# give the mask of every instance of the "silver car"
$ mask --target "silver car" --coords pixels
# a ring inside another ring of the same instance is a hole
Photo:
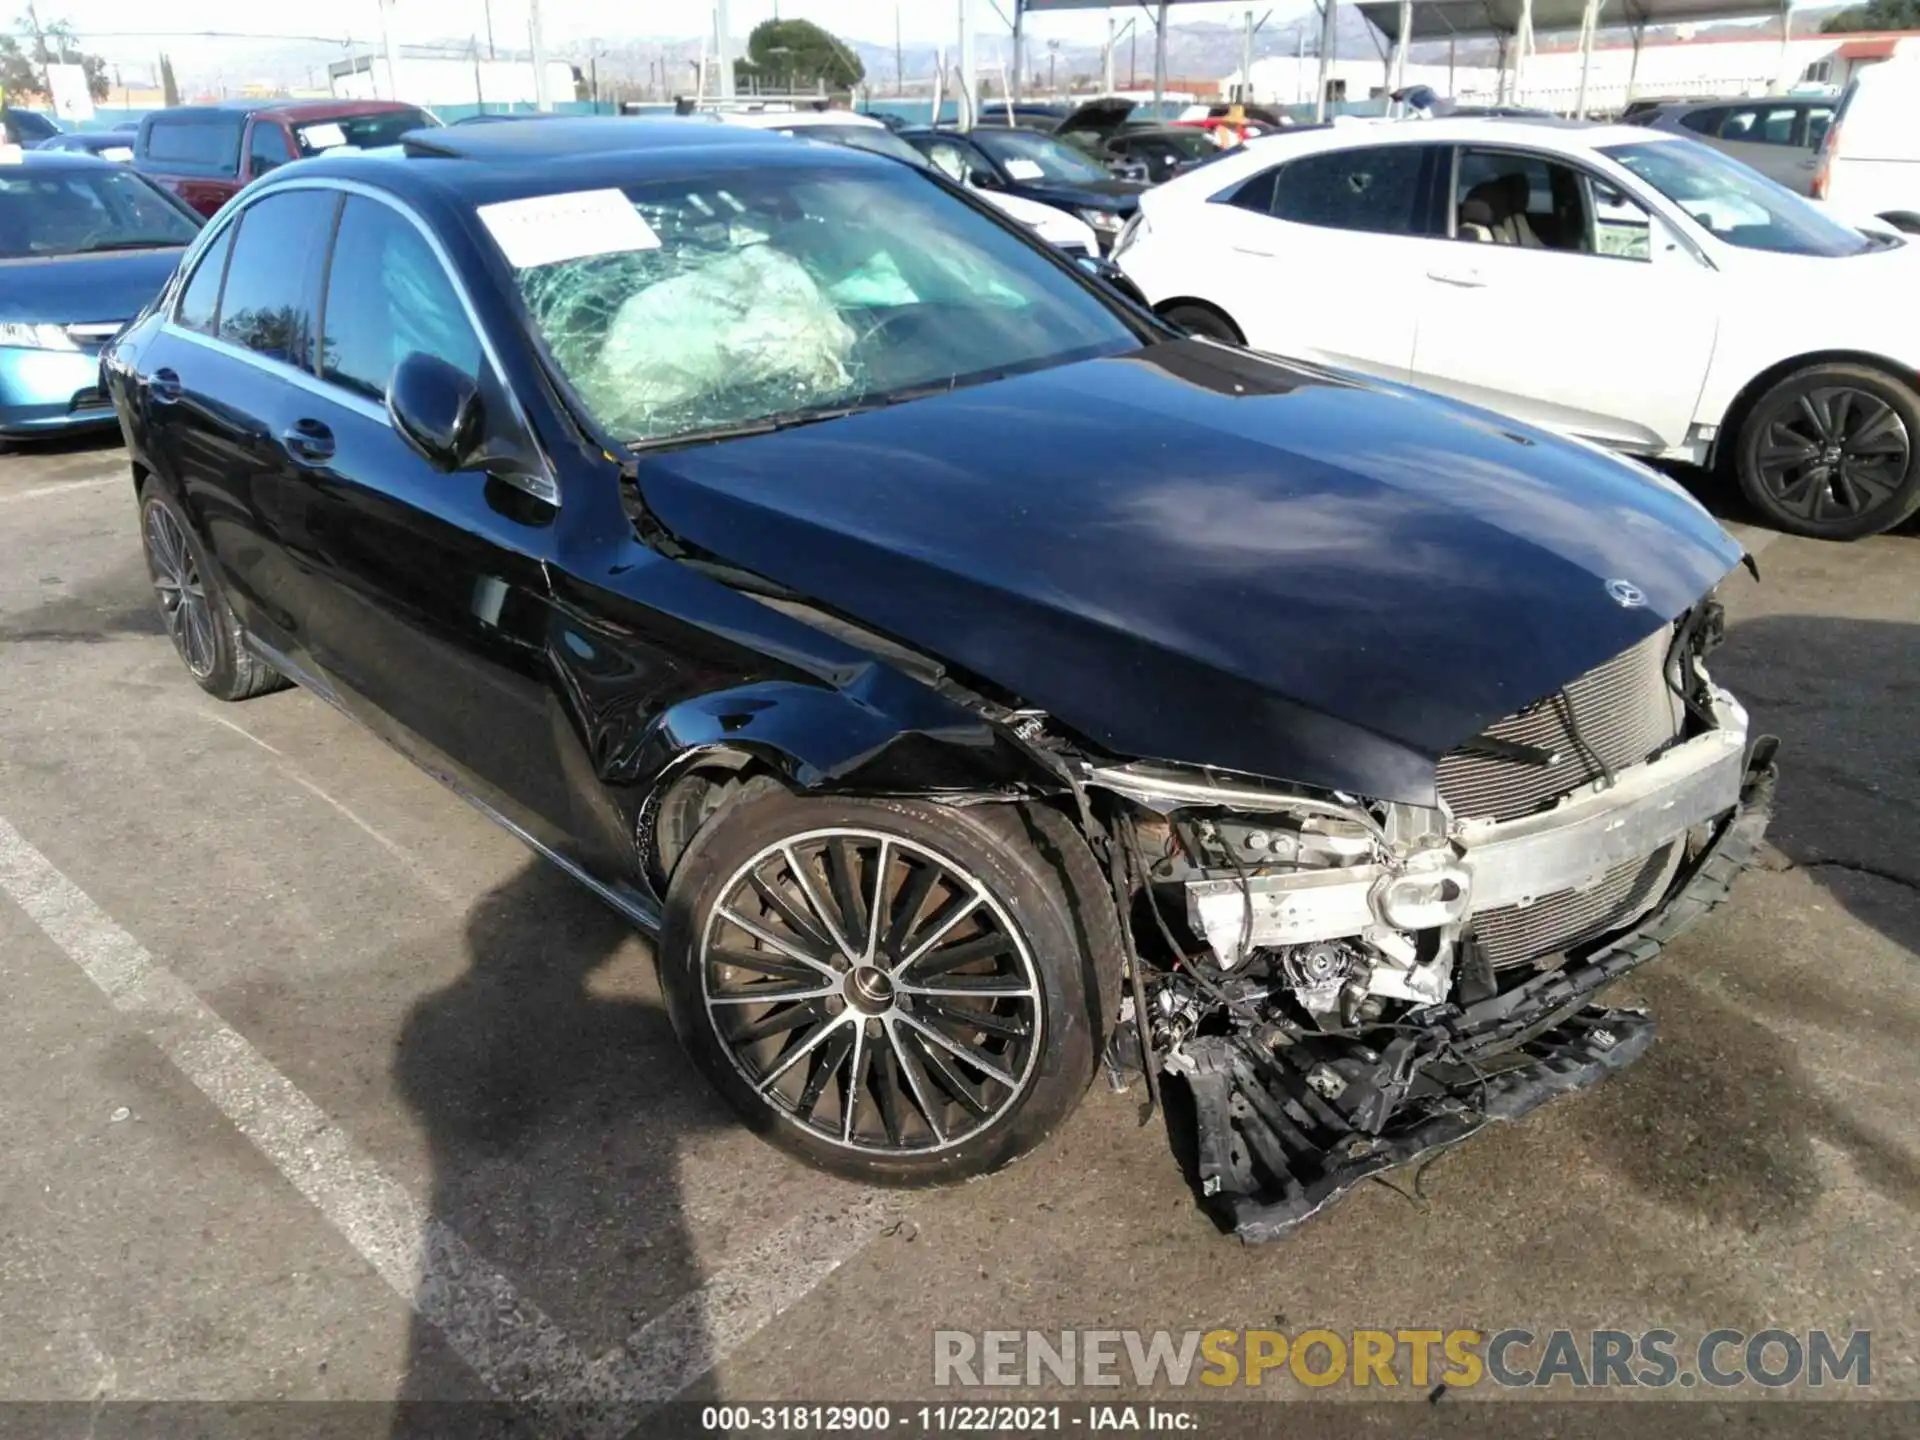
[[[1662,104],[1631,118],[1635,124],[1686,134],[1727,153],[1798,194],[1809,194],[1820,144],[1832,122],[1837,102],[1831,98],[1788,96]]]

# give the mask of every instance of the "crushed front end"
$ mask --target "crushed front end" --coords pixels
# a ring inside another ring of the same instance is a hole
[[[1653,1038],[1648,1016],[1595,1004],[1602,988],[1648,960],[1725,897],[1737,873],[1754,862],[1772,809],[1774,740],[1750,737],[1745,710],[1709,679],[1703,659],[1722,633],[1721,607],[1707,599],[1673,624],[1458,746],[1436,768],[1441,805],[1432,809],[1227,780],[1215,773],[1137,765],[1093,768],[1086,780],[1109,799],[1108,829],[1132,905],[1137,984],[1115,1049],[1184,1082],[1194,1102],[1201,1192],[1247,1241],[1280,1236],[1363,1180],[1594,1082],[1638,1058]]]

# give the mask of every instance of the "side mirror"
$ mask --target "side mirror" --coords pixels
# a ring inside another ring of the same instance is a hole
[[[484,420],[477,382],[463,371],[435,356],[413,351],[399,363],[390,382],[386,402],[389,415],[404,441],[439,472],[448,473],[469,467],[484,433]]]
[[[997,174],[989,169],[976,167],[969,171],[968,180],[972,186],[982,189],[1000,189],[1001,183]]]

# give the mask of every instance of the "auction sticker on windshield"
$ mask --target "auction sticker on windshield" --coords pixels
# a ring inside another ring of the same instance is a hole
[[[481,206],[476,213],[515,269],[527,269],[600,255],[655,249],[662,242],[620,189],[609,188],[536,197]]]
[[[329,122],[310,125],[302,128],[300,135],[305,144],[312,150],[322,150],[344,146],[347,142],[345,131],[339,124]]]
[[[1007,173],[1015,180],[1028,181],[1039,179],[1044,176],[1044,168],[1038,163],[1028,159],[1014,158],[1004,162]]]

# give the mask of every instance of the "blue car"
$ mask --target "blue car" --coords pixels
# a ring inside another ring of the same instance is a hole
[[[115,415],[98,381],[99,350],[158,293],[202,223],[199,216],[129,166],[70,152],[26,151],[0,165],[0,439],[15,439],[116,424]]]

